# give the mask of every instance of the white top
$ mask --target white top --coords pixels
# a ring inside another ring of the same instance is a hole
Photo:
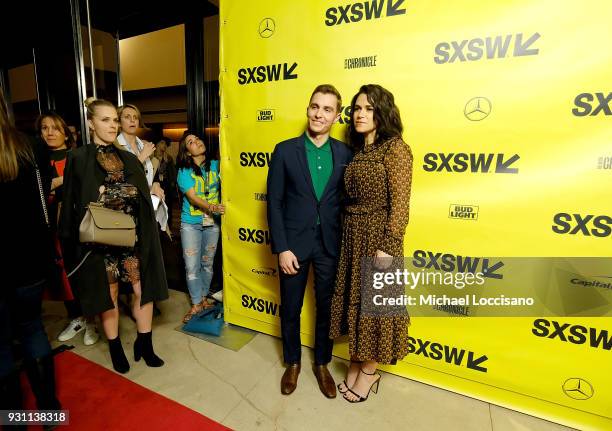
[[[131,147],[122,133],[120,133],[117,138],[117,140],[125,149],[138,157],[139,153],[144,149],[144,143],[136,136],[136,141],[138,149],[138,153],[135,153]],[[150,156],[144,162],[145,173],[149,187],[151,187],[153,183],[154,173],[152,162]]]

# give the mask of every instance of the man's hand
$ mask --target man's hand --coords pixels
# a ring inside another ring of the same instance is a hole
[[[139,158],[142,163],[147,159],[152,156],[155,150],[155,145],[152,143],[148,141],[143,140],[143,148],[139,155]]]
[[[384,270],[390,267],[392,263],[394,257],[380,250],[377,250],[374,259],[374,267],[377,269]]]
[[[288,250],[280,253],[279,256],[279,266],[284,274],[293,275],[297,274],[299,268],[300,268],[297,257],[292,252]]]
[[[63,185],[63,176],[59,176],[61,177],[56,177],[52,179],[51,185],[51,189],[52,191]]]

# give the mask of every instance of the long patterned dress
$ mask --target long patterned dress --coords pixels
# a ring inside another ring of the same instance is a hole
[[[394,257],[403,256],[405,230],[408,223],[413,158],[410,148],[398,137],[367,146],[356,154],[346,170],[344,178],[348,201],[344,215],[341,248],[334,296],[332,302],[330,339],[348,334],[350,355],[357,360],[371,360],[386,364],[393,364],[408,354],[408,334],[409,316],[404,306],[400,312],[379,315],[363,312],[361,302],[364,289],[361,282],[362,261],[364,257],[373,257],[380,250]]]

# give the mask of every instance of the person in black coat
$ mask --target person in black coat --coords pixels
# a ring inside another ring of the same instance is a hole
[[[64,174],[64,194],[59,230],[64,246],[66,267],[70,270],[78,267],[71,280],[85,315],[100,314],[103,328],[108,340],[113,366],[117,372],[126,373],[129,369],[129,364],[123,350],[118,331],[119,312],[117,307],[118,285],[119,280],[129,282],[134,290],[132,310],[137,326],[137,337],[134,347],[135,361],[143,357],[148,366],[158,367],[163,365],[163,361],[155,355],[152,345],[152,324],[153,302],[168,298],[167,284],[162,257],[160,241],[148,185],[142,164],[133,154],[120,150],[113,145],[117,134],[118,118],[116,109],[112,103],[102,100],[92,100],[87,105],[87,117],[93,143],[74,150],[69,155]],[[105,207],[123,210],[134,218],[137,228],[137,243],[133,249],[79,243],[79,227],[89,203],[101,201]]]
[[[332,85],[319,85],[312,93],[307,110],[308,128],[301,136],[280,143],[276,146],[271,159],[267,181],[267,216],[271,234],[272,252],[278,254],[280,274],[281,314],[281,328],[284,358],[287,368],[281,380],[281,392],[288,395],[295,390],[301,365],[300,317],[310,264],[313,265],[315,279],[316,317],[315,340],[315,375],[322,393],[329,398],[336,397],[336,387],[326,365],[331,361],[333,344],[329,337],[331,299],[333,293],[340,238],[340,219],[343,190],[343,173],[352,156],[352,152],[345,144],[328,136],[331,128],[340,118],[341,98],[339,93]]]

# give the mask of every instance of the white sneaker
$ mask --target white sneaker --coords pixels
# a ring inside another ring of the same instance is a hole
[[[98,332],[97,326],[94,321],[93,323],[86,322],[85,326],[84,343],[87,347],[94,344],[99,340],[100,336]]]
[[[57,337],[58,341],[67,341],[73,338],[77,334],[85,329],[85,320],[83,317],[79,317],[72,320],[61,333]]]
[[[211,295],[212,298],[219,302],[223,302],[223,290],[220,290]]]

